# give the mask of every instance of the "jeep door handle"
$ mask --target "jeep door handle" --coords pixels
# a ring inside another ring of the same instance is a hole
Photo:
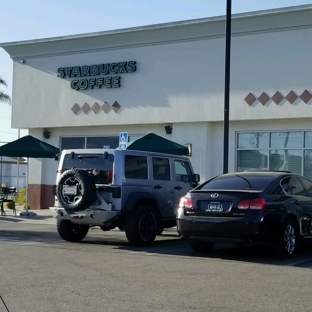
[[[173,189],[180,190],[182,189],[182,187],[178,185],[179,186],[177,186]]]
[[[161,189],[162,187],[162,186],[158,184],[153,187],[156,189]]]

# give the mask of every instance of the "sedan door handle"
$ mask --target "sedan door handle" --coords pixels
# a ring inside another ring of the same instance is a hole
[[[162,186],[158,184],[153,187],[156,189],[161,189],[162,187]]]
[[[297,200],[295,200],[294,203],[296,205],[300,205],[300,202]]]
[[[178,186],[175,187],[176,190],[181,190],[182,188],[182,187],[178,185]]]

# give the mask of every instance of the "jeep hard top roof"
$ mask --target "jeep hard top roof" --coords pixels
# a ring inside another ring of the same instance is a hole
[[[147,155],[162,157],[168,157],[182,159],[189,160],[189,158],[185,156],[181,155],[168,154],[164,153],[150,152],[146,151],[134,150],[130,150],[110,149],[64,149],[66,150],[62,150],[62,154],[69,154],[73,152],[73,153],[78,154],[104,154],[104,152],[107,152],[111,154],[119,154],[138,155],[142,155],[149,156]]]

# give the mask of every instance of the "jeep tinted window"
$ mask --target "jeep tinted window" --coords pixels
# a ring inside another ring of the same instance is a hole
[[[100,169],[104,171],[108,171],[113,169],[114,155],[110,154],[108,154],[106,159],[104,159],[104,155],[102,154],[66,154],[65,158],[64,159],[63,168],[61,169],[66,170],[71,168],[88,169]]]
[[[153,176],[154,180],[170,180],[170,172],[169,159],[163,158],[153,157],[152,161],[153,163]]]
[[[137,179],[147,179],[148,174],[147,163],[147,158],[142,156],[125,155],[125,176],[126,178]]]
[[[175,173],[176,181],[186,182],[190,182],[191,180],[191,170],[188,162],[177,160],[174,161],[175,169]]]

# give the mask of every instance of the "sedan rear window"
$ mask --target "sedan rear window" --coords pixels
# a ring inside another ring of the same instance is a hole
[[[211,189],[218,190],[222,189],[229,190],[254,190],[261,191],[265,189],[272,180],[272,177],[266,176],[253,176],[247,177],[238,175],[234,175],[236,176],[217,177],[209,181],[200,188],[203,189]]]

